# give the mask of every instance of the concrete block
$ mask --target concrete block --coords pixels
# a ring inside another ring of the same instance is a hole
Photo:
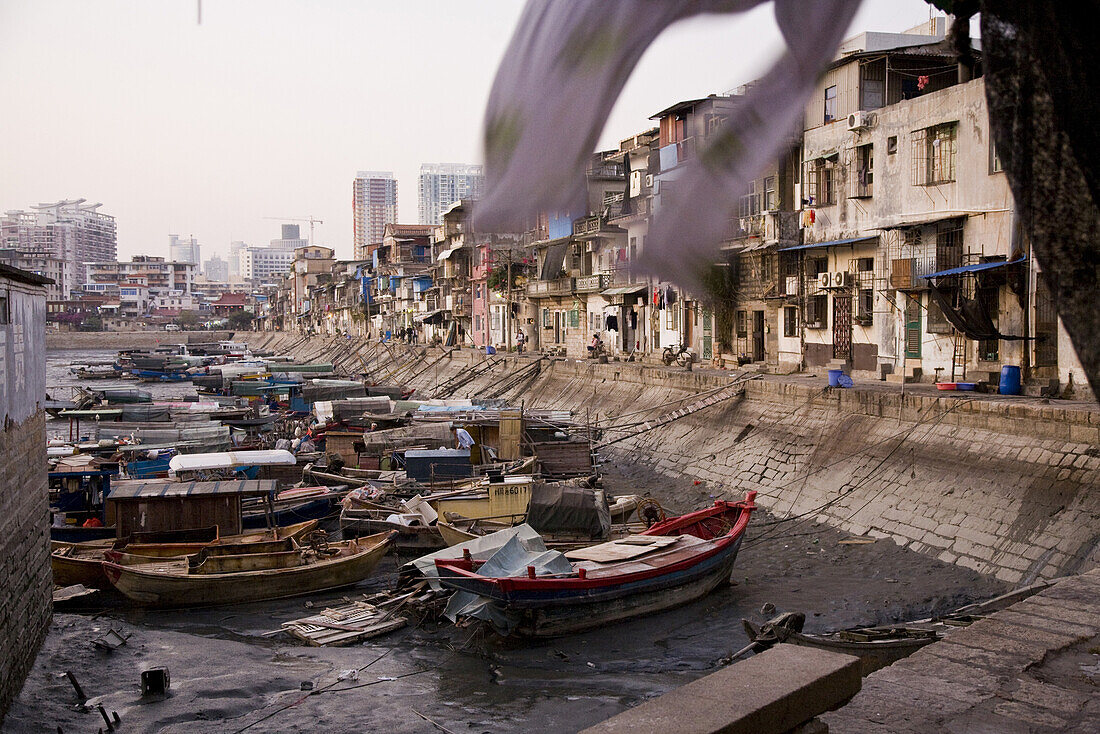
[[[814,649],[782,644],[749,659],[728,667],[640,705],[586,730],[586,734],[611,734],[615,732],[679,732],[683,734],[708,734],[712,732],[762,734],[786,732],[819,714],[833,709],[856,694],[861,686],[859,658]]]

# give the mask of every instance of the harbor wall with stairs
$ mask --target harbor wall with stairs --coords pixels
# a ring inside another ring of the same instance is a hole
[[[779,536],[807,533],[817,521],[857,535],[888,539],[916,551],[1018,584],[1076,573],[1100,566],[1100,410],[1096,405],[915,391],[877,384],[847,389],[825,389],[825,377],[754,375],[737,388],[729,387],[738,373],[682,370],[620,362],[601,364],[528,355],[490,356],[470,350],[447,352],[439,348],[287,334],[255,333],[235,336],[259,348],[306,359],[331,361],[349,372],[367,371],[377,382],[400,382],[416,388],[420,397],[460,397],[491,394],[528,407],[573,410],[576,418],[599,427],[605,456],[614,460],[643,463],[668,476],[687,475],[699,481],[700,494],[686,499],[680,511],[708,496],[739,497],[750,489],[759,492],[757,502],[788,521],[766,531]]]

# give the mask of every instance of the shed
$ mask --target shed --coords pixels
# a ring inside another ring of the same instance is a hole
[[[153,532],[191,529],[218,526],[220,536],[242,533],[241,503],[245,497],[272,497],[278,484],[270,480],[246,481],[190,482],[158,482],[124,481],[116,483],[107,499],[107,525],[115,524],[117,537],[124,537],[137,532]]]

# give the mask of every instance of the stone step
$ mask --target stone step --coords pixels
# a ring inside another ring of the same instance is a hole
[[[911,384],[920,382],[919,375],[916,376],[893,373],[886,376],[886,382],[890,384]]]

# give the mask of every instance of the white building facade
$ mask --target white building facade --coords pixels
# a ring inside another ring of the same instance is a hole
[[[463,199],[481,199],[484,183],[484,171],[482,165],[452,164],[421,164],[418,183],[418,215],[420,224],[439,225],[442,221],[442,215],[452,204]]]

